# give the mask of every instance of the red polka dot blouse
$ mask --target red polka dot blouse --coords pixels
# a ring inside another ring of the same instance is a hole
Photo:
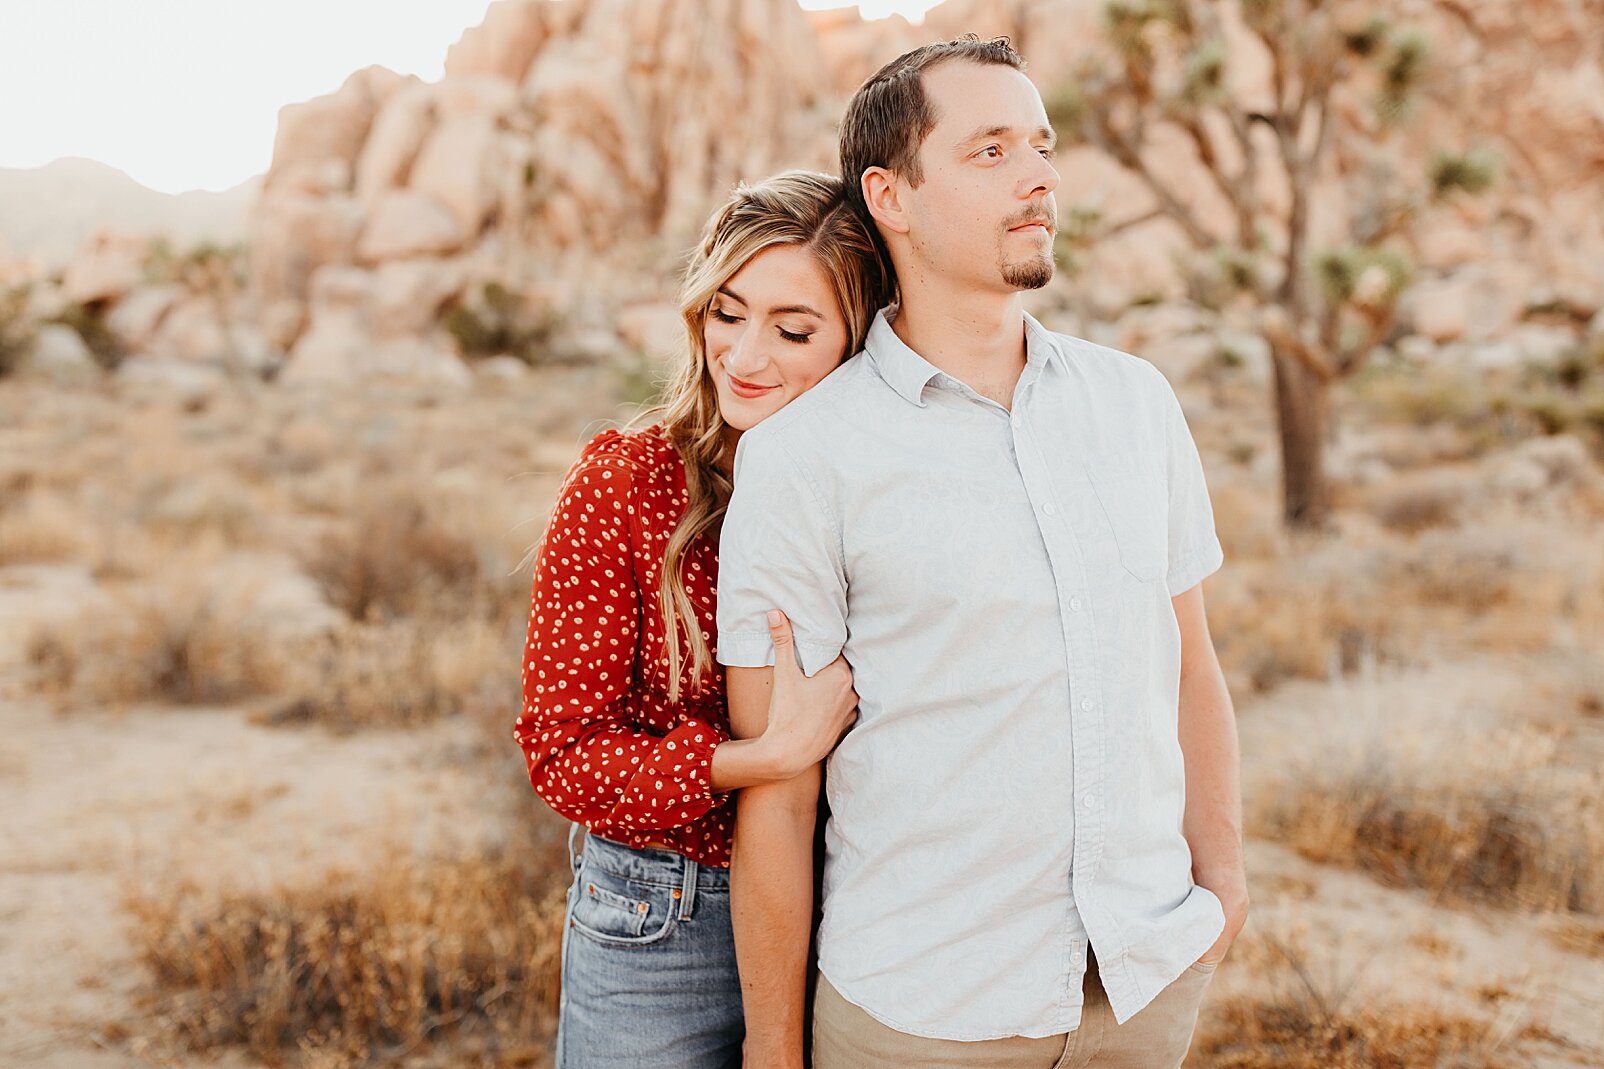
[[[587,444],[565,478],[537,553],[522,676],[523,706],[514,729],[535,791],[557,812],[602,836],[635,846],[660,841],[699,863],[728,867],[734,818],[734,794],[711,789],[710,764],[714,746],[730,737],[722,668],[715,660],[700,678],[693,678],[689,647],[681,643],[680,703],[669,703],[665,632],[657,600],[658,579],[667,542],[686,506],[685,467],[658,423],[635,432],[605,431]],[[714,649],[717,545],[705,537],[692,545],[683,562],[683,577],[709,648]]]

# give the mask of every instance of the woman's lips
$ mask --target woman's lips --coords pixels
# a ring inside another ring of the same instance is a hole
[[[774,386],[763,386],[745,382],[732,375],[726,375],[731,391],[740,397],[750,399],[760,397],[778,387]]]

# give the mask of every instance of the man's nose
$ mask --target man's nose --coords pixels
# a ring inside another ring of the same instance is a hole
[[[1060,181],[1059,173],[1051,160],[1037,153],[1032,153],[1034,163],[1027,177],[1029,184],[1028,196],[1037,196],[1054,192]]]

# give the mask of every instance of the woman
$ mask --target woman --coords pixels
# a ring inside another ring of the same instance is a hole
[[[766,732],[759,738],[731,740],[720,667],[713,657],[718,531],[730,492],[734,451],[739,435],[824,378],[860,345],[887,286],[871,239],[846,202],[838,178],[793,170],[738,190],[712,217],[691,261],[679,301],[687,332],[684,356],[664,405],[642,417],[644,428],[606,431],[590,441],[566,477],[538,551],[523,676],[524,704],[515,729],[535,791],[558,813],[589,829],[569,894],[556,1058],[558,1069],[630,1065],[692,1069],[739,1066],[744,1026],[729,907],[728,865],[737,788],[787,779],[824,758],[856,715],[849,671],[841,659],[810,678],[783,661],[776,675]],[[789,623],[777,612],[769,620],[777,647],[790,648]]]

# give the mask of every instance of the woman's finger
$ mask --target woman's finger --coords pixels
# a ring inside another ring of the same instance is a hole
[[[784,613],[777,609],[771,609],[767,615],[769,630],[776,654],[776,670],[800,671],[794,652],[794,641],[790,623]]]

